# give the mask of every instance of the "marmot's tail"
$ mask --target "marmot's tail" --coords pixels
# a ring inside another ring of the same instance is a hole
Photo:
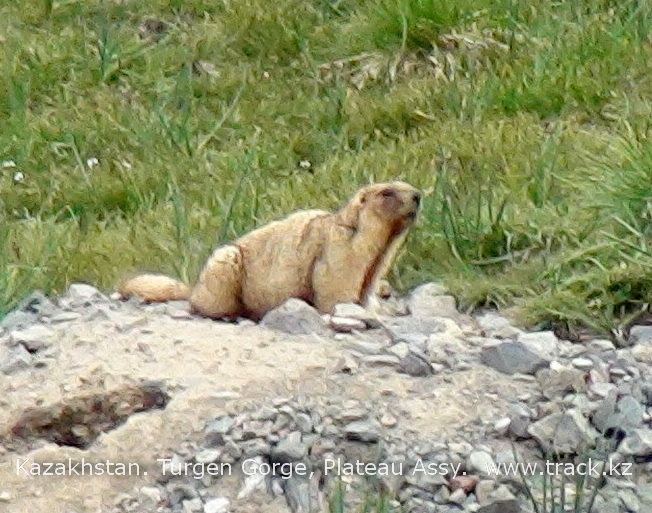
[[[180,281],[164,275],[156,274],[142,274],[126,280],[121,284],[118,291],[124,300],[135,295],[145,301],[156,302],[161,302],[175,300],[186,300],[190,298],[192,288]]]

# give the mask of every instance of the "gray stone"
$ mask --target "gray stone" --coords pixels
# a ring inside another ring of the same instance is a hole
[[[652,326],[648,325],[636,325],[631,328],[629,336],[630,345],[639,344],[652,344]]]
[[[619,452],[625,456],[644,457],[648,457],[652,456],[652,429],[638,429],[633,431],[630,435],[625,438],[619,447]]]
[[[305,443],[302,442],[302,437],[301,432],[295,431],[280,441],[277,445],[272,447],[270,455],[273,461],[283,463],[294,462],[300,460],[306,456],[308,452],[308,448]]]
[[[507,339],[516,339],[522,331],[514,327],[508,319],[494,312],[490,311],[476,317],[476,318],[485,336],[490,338]]]
[[[330,327],[335,331],[342,333],[350,333],[354,331],[359,331],[364,330],[368,327],[364,322],[358,319],[344,317],[338,316],[331,316],[329,323]]]
[[[6,375],[10,375],[16,372],[29,368],[33,362],[33,356],[21,345],[10,348],[6,347],[4,348],[0,348],[0,372]]]
[[[531,412],[527,406],[521,403],[514,403],[509,406],[510,423],[508,433],[515,438],[530,438],[528,430],[531,423],[532,416]]]
[[[211,499],[205,502],[203,509],[204,513],[229,513],[230,503],[229,499],[225,498],[214,498],[216,499]]]
[[[419,489],[431,494],[438,493],[436,492],[449,483],[444,476],[438,473],[430,472],[428,470],[430,464],[437,462],[426,461],[422,461],[421,464],[413,469],[408,470],[405,477],[408,484]]]
[[[377,443],[381,436],[381,425],[373,419],[365,420],[355,421],[346,425],[344,429],[345,435],[347,439],[367,443]]]
[[[265,327],[286,333],[296,335],[309,335],[330,336],[330,331],[326,322],[318,312],[312,307],[303,301],[292,297],[280,306],[270,311],[262,319],[261,324]]]
[[[60,302],[63,307],[71,309],[87,306],[95,303],[108,301],[108,298],[102,294],[99,290],[92,286],[81,283],[75,283],[70,285],[66,295],[61,298]]]
[[[202,464],[207,464],[212,463],[218,460],[221,454],[220,450],[210,449],[206,449],[196,454],[195,459],[196,462]]]
[[[486,499],[485,503],[480,505],[476,513],[521,513],[523,510],[519,501],[509,490],[505,485],[501,485],[491,493]]]
[[[632,355],[636,361],[650,365],[652,362],[652,344],[644,344],[639,345],[635,345],[631,350]]]
[[[594,365],[593,361],[590,359],[581,357],[577,357],[572,360],[572,365],[578,369],[583,370],[587,370],[591,369]]]
[[[400,364],[399,371],[414,377],[424,377],[434,374],[431,365],[425,357],[414,352],[410,351],[406,357],[401,360]]]
[[[542,331],[536,332],[521,333],[516,340],[521,343],[531,351],[541,358],[549,361],[555,359],[559,353],[559,341],[555,334],[551,331]]]
[[[51,317],[50,322],[55,323],[70,322],[81,318],[81,314],[78,312],[62,312]]]
[[[481,475],[486,476],[491,475],[493,469],[495,469],[495,462],[492,455],[485,451],[478,450],[471,452],[466,463],[468,469],[476,472]]]
[[[409,354],[410,350],[409,345],[405,342],[400,342],[388,348],[389,352],[401,359],[404,359]]]
[[[415,317],[453,317],[458,315],[455,298],[449,295],[445,295],[444,289],[441,285],[434,283],[428,283],[418,287],[411,292],[408,299],[408,308],[411,314]]]
[[[333,317],[340,317],[358,320],[362,322],[367,326],[371,328],[376,328],[380,327],[380,323],[375,316],[360,305],[353,303],[340,303],[335,305],[333,312]]]
[[[139,489],[139,495],[141,504],[146,507],[155,507],[159,505],[163,499],[162,492],[160,488],[153,486],[144,486]]]
[[[205,441],[208,446],[222,445],[225,441],[225,436],[232,429],[235,424],[235,420],[231,417],[223,416],[209,423],[205,429]]]
[[[319,511],[323,511],[319,493],[317,483],[310,480],[308,476],[298,475],[294,474],[288,479],[284,479],[281,483],[286,499],[288,505],[292,513],[310,513]]]
[[[483,363],[503,373],[512,375],[516,373],[533,374],[538,370],[548,365],[548,362],[531,351],[526,346],[519,342],[504,342],[497,344],[493,343],[482,348],[481,358]]]
[[[536,376],[544,396],[549,399],[559,398],[569,392],[581,393],[586,391],[587,385],[584,377],[586,373],[574,368],[561,368],[557,370],[549,369],[542,369],[537,372]]]
[[[545,453],[551,454],[555,453],[566,454],[579,454],[592,445],[599,436],[597,432],[580,413],[574,410],[567,411],[569,412],[552,414],[530,425],[528,431],[537,441]]]
[[[20,344],[31,353],[34,353],[43,349],[51,344],[55,336],[55,332],[49,327],[42,325],[34,325],[21,330],[12,331],[10,335],[10,343],[14,345]]]
[[[481,480],[476,484],[475,491],[476,498],[479,504],[483,505],[487,504],[490,500],[490,496],[494,491],[496,487],[495,481],[486,479],[487,480]]]

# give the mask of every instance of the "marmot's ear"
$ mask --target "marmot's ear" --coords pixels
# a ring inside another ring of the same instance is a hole
[[[367,191],[365,190],[360,190],[340,211],[338,214],[338,223],[354,230],[358,228],[358,221],[361,210],[366,201]]]

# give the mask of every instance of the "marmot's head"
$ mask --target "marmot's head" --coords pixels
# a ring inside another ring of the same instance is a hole
[[[416,217],[421,199],[421,191],[406,183],[398,182],[378,183],[362,188],[340,212],[342,223],[356,230],[362,229],[367,226],[387,226],[395,235],[402,232],[410,226]]]

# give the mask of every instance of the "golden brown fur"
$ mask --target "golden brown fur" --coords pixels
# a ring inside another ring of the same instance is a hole
[[[363,188],[339,211],[335,213],[317,210],[301,211],[252,231],[230,244],[218,247],[208,259],[192,291],[182,283],[160,275],[145,274],[126,281],[119,289],[123,297],[137,296],[150,301],[188,298],[194,311],[213,319],[241,316],[259,319],[267,312],[291,297],[302,298],[323,312],[331,312],[336,303],[349,302],[365,304],[376,291],[404,239],[417,213],[420,197],[418,190],[404,182],[377,183]]]

